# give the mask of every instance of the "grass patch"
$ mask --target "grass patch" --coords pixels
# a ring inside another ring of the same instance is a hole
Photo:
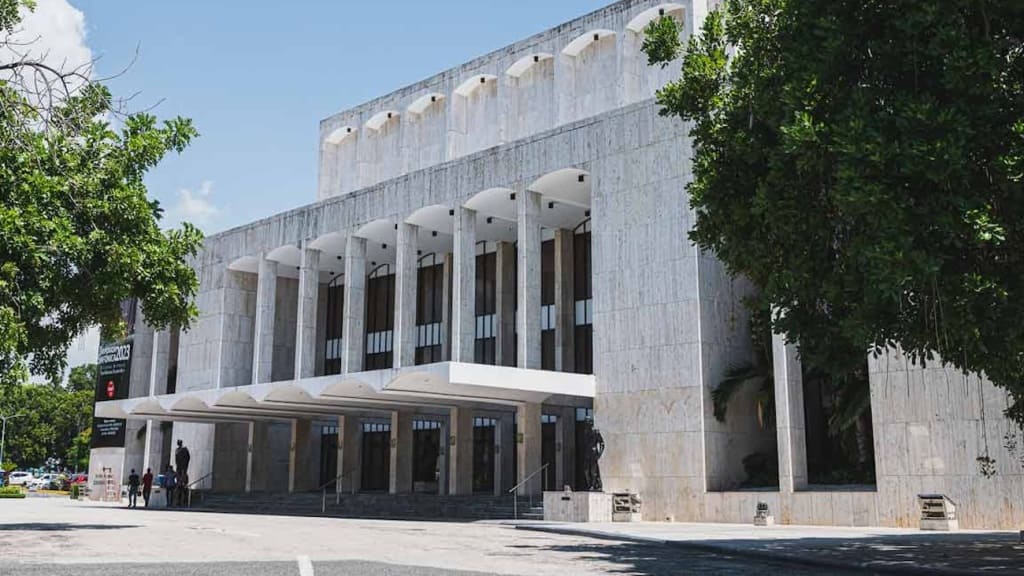
[[[7,486],[5,487],[0,487],[0,499],[11,498],[17,499],[18,498],[25,498],[26,496],[23,491],[19,487],[15,486]]]

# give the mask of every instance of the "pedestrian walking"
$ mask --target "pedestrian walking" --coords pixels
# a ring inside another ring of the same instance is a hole
[[[142,478],[142,493],[144,501],[144,505],[147,509],[149,506],[153,482],[153,475],[150,468],[147,468],[145,473]]]
[[[129,508],[136,508],[140,483],[140,479],[134,468],[132,469],[128,479],[128,490]]]
[[[169,465],[165,474],[163,487],[165,492],[166,506],[169,508],[173,507],[176,488],[176,475],[173,467]]]

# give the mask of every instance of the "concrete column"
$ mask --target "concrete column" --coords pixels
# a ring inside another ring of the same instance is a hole
[[[391,436],[389,494],[408,493],[412,491],[412,471],[413,435],[412,424],[413,416],[411,412],[405,411],[392,411],[391,416]]]
[[[541,229],[539,216],[541,200],[540,194],[522,189],[517,195],[517,219],[518,239],[517,254],[518,272],[517,279],[518,303],[517,312],[518,368],[541,369]]]
[[[516,414],[517,420],[517,441],[518,471],[517,483],[523,482],[525,478],[539,469],[542,463],[541,403],[526,403],[518,406]],[[540,494],[542,490],[542,473],[538,473],[526,483],[520,486],[518,491],[518,495]]]
[[[443,285],[442,308],[442,329],[441,336],[442,360],[451,360],[452,322],[452,285],[453,255],[450,253],[445,253],[443,261]]]
[[[342,342],[342,373],[347,374],[361,371],[363,365],[365,345],[365,292],[367,271],[366,266],[366,239],[350,236],[346,243],[344,290]]]
[[[515,248],[513,244],[506,242],[498,242],[496,256],[496,340],[497,364],[504,366],[515,366],[517,361],[515,355],[516,346],[515,341],[516,317],[515,319],[516,298],[515,271],[516,267]]]
[[[339,455],[338,459],[339,473],[345,475],[340,483],[342,491],[353,493],[360,489],[361,477],[360,451],[361,445],[362,423],[360,417],[353,415],[339,416]]]
[[[316,372],[317,349],[316,340],[318,313],[319,287],[319,266],[320,252],[305,245],[301,251],[301,259],[299,275],[295,356],[295,379],[315,377]]]
[[[476,226],[476,212],[459,206],[455,210],[454,227],[453,262],[454,267],[452,285],[453,294],[452,313],[452,362],[474,362],[475,326]]]
[[[493,492],[496,497],[503,493],[502,489],[504,476],[511,473],[510,469],[506,471],[503,460],[503,446],[505,434],[503,423],[500,418],[496,423],[493,444],[493,451],[494,455],[493,464],[493,474],[494,478],[493,485]]]
[[[396,269],[394,314],[395,312],[393,364],[396,369],[415,365],[416,332],[416,314],[418,273],[418,226],[401,222],[397,226]]]
[[[555,329],[555,370],[562,372],[573,372],[575,359],[574,348],[575,320],[573,231],[558,228],[555,232],[554,243],[554,283],[556,320]],[[561,481],[557,486],[562,486]]]
[[[502,471],[500,482],[496,479],[496,486],[500,486],[501,494],[506,494],[516,484],[515,470],[517,455],[515,432],[515,415],[511,413],[506,413],[499,418],[500,438],[500,451],[496,450],[496,457],[501,461]]]
[[[449,472],[448,477],[450,489],[449,494],[455,495],[472,494],[473,442],[473,417],[471,409],[462,407],[453,407],[450,412],[449,423],[449,447],[448,456]]]
[[[807,485],[806,434],[803,398],[802,370],[796,345],[786,344],[784,335],[773,334],[773,354],[778,453],[779,463],[779,479],[780,491],[784,493],[804,489]]]
[[[253,486],[253,449],[255,437],[255,422],[250,421],[247,426],[246,467],[244,489],[246,493],[252,492]]]
[[[291,420],[288,467],[288,492],[291,493],[295,491],[296,487],[296,472],[299,457],[298,452],[300,445],[305,443],[308,438],[309,430],[309,421],[294,419]]]
[[[278,266],[276,261],[266,259],[265,254],[260,254],[258,268],[257,297],[253,357],[252,384],[272,382],[272,363],[274,343],[274,332],[275,308]]]

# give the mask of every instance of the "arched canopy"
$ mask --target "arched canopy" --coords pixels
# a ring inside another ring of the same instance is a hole
[[[355,128],[347,125],[337,128],[330,133],[328,135],[325,139],[325,143],[329,144],[338,145],[345,141],[346,139],[355,137],[357,132]]]
[[[232,271],[250,273],[258,273],[258,267],[259,259],[255,256],[244,256],[235,260],[228,265],[228,269]]]
[[[396,253],[395,247],[397,236],[394,222],[387,219],[379,219],[363,225],[354,235],[367,240],[366,256],[368,265],[394,262]]]
[[[438,105],[445,100],[445,95],[438,92],[432,92],[423,95],[414,100],[407,108],[407,112],[417,115],[421,115],[422,114],[433,105]]]
[[[683,16],[684,6],[677,3],[665,3],[643,11],[636,16],[627,24],[626,29],[637,34],[642,34],[648,25],[653,21],[663,16],[671,16],[676,18],[681,21]]]
[[[505,74],[511,77],[519,78],[533,67],[539,63],[549,61],[554,57],[551,53],[540,53],[529,55],[519,59],[506,70]]]
[[[423,229],[433,231],[449,234],[453,234],[453,219],[452,210],[449,206],[437,204],[420,208],[411,214],[406,220],[407,223],[418,226]]]
[[[384,110],[373,115],[366,123],[366,128],[375,131],[379,131],[390,121],[397,120],[399,116],[399,112],[396,110]]]
[[[549,173],[538,179],[527,188],[542,195],[540,218],[544,227],[554,229],[572,229],[587,218],[591,203],[591,175],[585,171],[573,168],[566,168]]]
[[[617,35],[614,31],[606,29],[599,29],[587,32],[581,35],[568,44],[562,51],[563,54],[572,57],[576,57],[585,50],[588,46],[597,41],[602,40],[607,37]]]
[[[468,97],[480,87],[497,80],[497,76],[490,74],[479,74],[471,77],[460,84],[455,90],[455,94],[464,97]]]

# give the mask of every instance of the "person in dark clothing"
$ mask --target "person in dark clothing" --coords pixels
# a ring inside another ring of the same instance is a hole
[[[128,490],[129,508],[136,508],[140,483],[140,479],[135,470],[136,469],[132,469],[128,479]]]
[[[142,494],[144,501],[144,505],[147,509],[149,506],[150,498],[153,482],[153,475],[150,468],[148,468],[142,478]]]
[[[187,495],[189,479],[187,472],[182,471],[177,474],[177,496],[178,494],[177,505],[180,507],[184,507],[187,503]]]
[[[187,475],[190,462],[190,453],[187,447],[183,446],[183,441],[179,439],[177,442],[177,447],[175,451],[175,464],[178,476]]]
[[[163,482],[164,494],[165,492],[166,505],[168,508],[173,507],[175,494],[177,485],[177,481],[176,474],[172,466],[168,466],[166,473],[164,475]]]

